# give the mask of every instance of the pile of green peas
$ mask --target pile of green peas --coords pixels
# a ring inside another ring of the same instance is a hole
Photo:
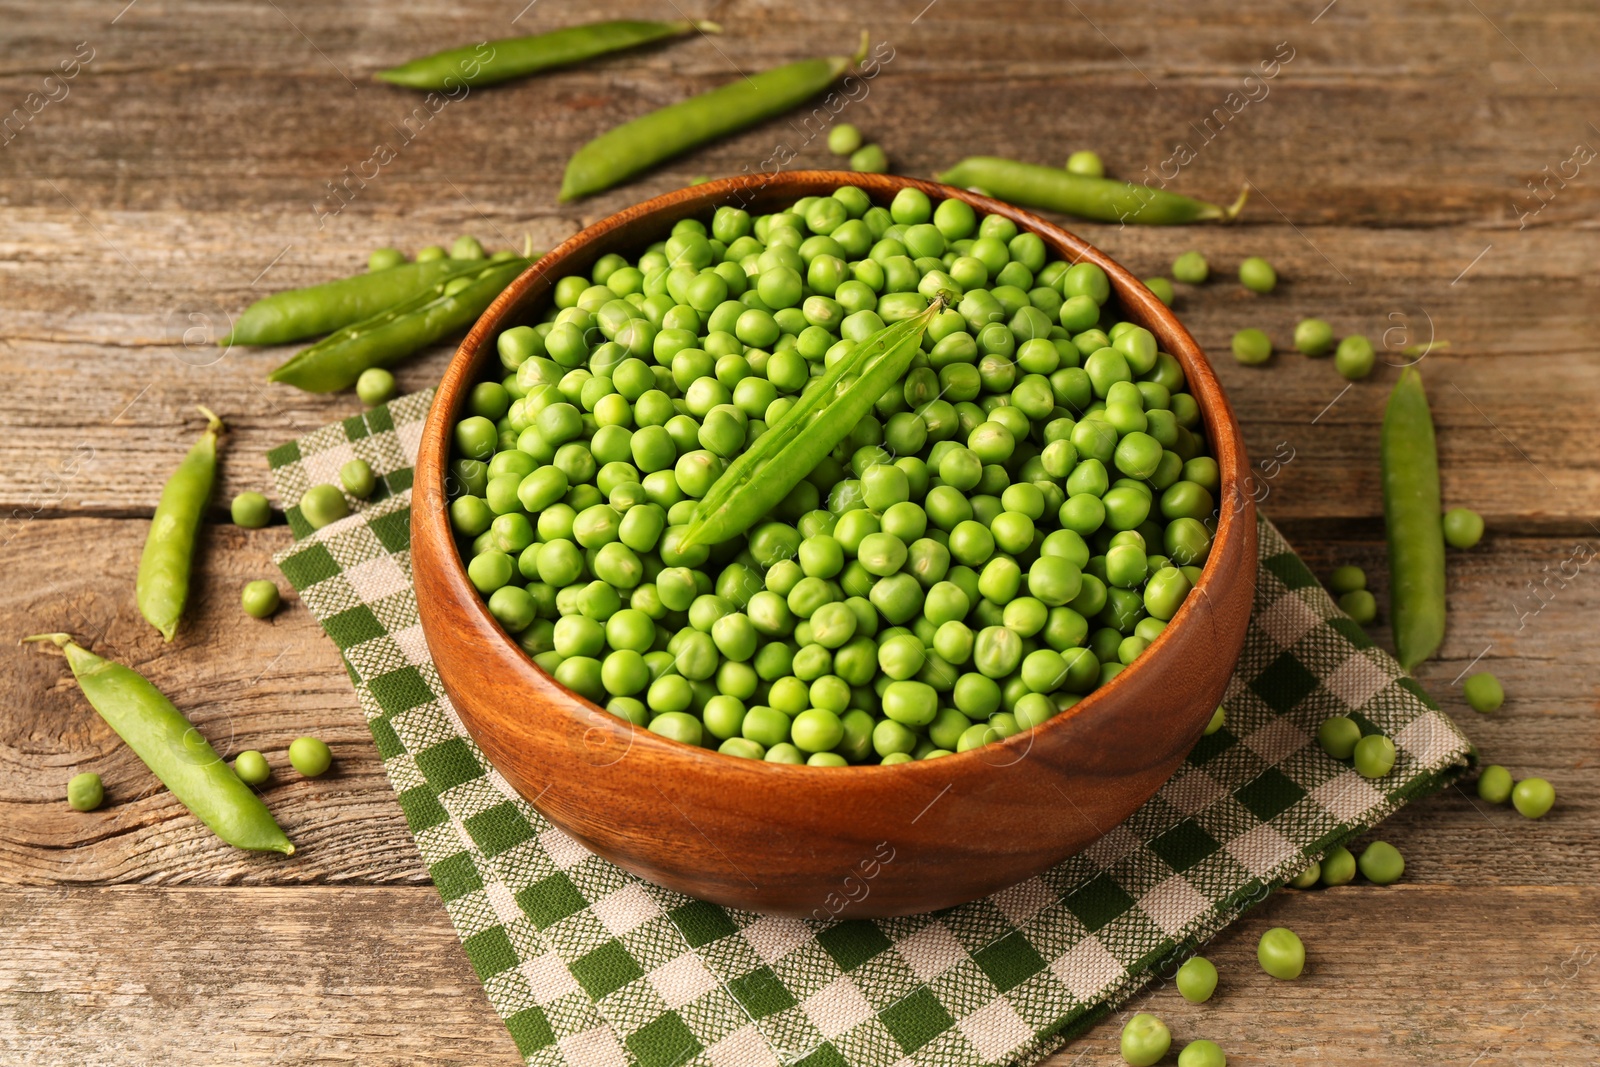
[[[1147,330],[1111,315],[1109,279],[1097,265],[1052,261],[1042,240],[1000,216],[978,217],[968,204],[903,189],[886,208],[849,186],[762,218],[725,205],[708,222],[685,218],[634,262],[605,254],[586,276],[560,278],[543,322],[506,329],[497,339],[502,378],[476,384],[454,432],[450,512],[471,580],[498,621],[556,681],[657,734],[738,757],[823,766],[905,762],[968,750],[1040,724],[1125,669],[1156,638],[1195,585],[1210,549],[1221,478],[1180,367]],[[682,545],[685,524],[727,465],[788,411],[812,381],[887,324],[919,314],[942,291],[954,302],[932,321],[910,371],[772,513],[742,536],[711,548]]]

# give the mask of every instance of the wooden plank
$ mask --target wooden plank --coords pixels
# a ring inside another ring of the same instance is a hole
[[[230,1063],[364,1064],[515,1064],[516,1049],[485,1001],[434,892],[428,888],[124,889],[0,889],[0,1020],[0,1051],[16,1062],[168,1063],[214,1062],[221,1049]],[[1587,887],[1356,887],[1276,895],[1204,948],[1223,975],[1217,995],[1205,1005],[1188,1005],[1166,981],[1136,997],[1125,1010],[1157,1012],[1181,1044],[1202,1037],[1217,1041],[1238,1067],[1310,1060],[1331,1065],[1385,1063],[1569,1064],[1584,1061],[1600,1034],[1592,1004],[1600,988],[1593,937],[1600,910],[1600,890]],[[1273,980],[1254,964],[1255,940],[1274,924],[1294,928],[1309,948],[1307,972],[1296,983]],[[1050,1060],[1049,1065],[1116,1065],[1121,1014],[1102,1022]]]
[[[0,557],[10,579],[0,590],[0,634],[70,629],[96,638],[96,647],[143,670],[227,753],[259,747],[279,770],[264,795],[301,850],[292,860],[236,852],[216,840],[152,782],[146,770],[87,707],[58,658],[44,650],[0,643],[0,705],[15,710],[0,724],[0,882],[98,884],[135,881],[164,884],[415,883],[426,879],[334,648],[292,597],[269,624],[248,618],[237,607],[237,591],[247,579],[275,573],[269,553],[288,539],[285,527],[252,532],[219,525],[202,560],[192,614],[169,647],[136,613],[131,582],[146,523],[76,518],[31,521]],[[1600,661],[1600,633],[1587,623],[1600,611],[1600,590],[1591,565],[1563,586],[1547,576],[1573,555],[1573,540],[1491,537],[1479,549],[1450,555],[1450,628],[1438,658],[1423,665],[1418,678],[1479,746],[1485,760],[1552,780],[1560,799],[1555,813],[1536,823],[1479,804],[1470,788],[1413,805],[1385,824],[1382,833],[1408,856],[1414,877],[1433,883],[1585,884],[1600,864],[1600,787],[1584,768],[1594,753],[1592,726],[1598,695],[1589,665]],[[1379,538],[1327,540],[1312,530],[1292,531],[1314,570],[1324,576],[1340,562],[1363,566],[1387,616],[1384,548]],[[286,744],[301,734],[321,736],[333,745],[338,769],[328,777],[308,782],[286,767]],[[1500,676],[1509,698],[1500,713],[1481,717],[1465,707],[1456,678],[1473,663]],[[85,816],[63,804],[64,782],[79,769],[102,773],[113,800],[106,809]],[[1372,636],[1386,646],[1389,636],[1381,624]]]
[[[190,890],[140,888],[113,889],[5,889],[0,896],[0,1057],[10,1063],[65,1064],[215,1063],[458,1067],[520,1064],[515,1045],[491,1009],[432,888]]]

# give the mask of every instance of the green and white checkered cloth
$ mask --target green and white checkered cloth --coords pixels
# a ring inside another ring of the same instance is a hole
[[[409,557],[409,493],[416,448],[432,393],[407,396],[281,446],[269,454],[278,501],[297,501],[308,486],[332,481],[349,458],[365,458],[379,477],[379,490],[345,519],[313,532],[294,505],[286,510],[297,541],[276,560],[342,654],[411,831],[485,990],[529,1064],[556,1067],[788,1067],[972,1067],[1033,1063],[1092,1022],[1316,858],[1463,771],[1473,757],[1467,741],[1410,678],[1338,609],[1273,527],[1263,519],[1254,618],[1226,699],[1228,724],[1201,742],[1159,794],[1083,854],[990,898],[926,916],[824,923],[732,911],[648,883],[593,855],[548,822],[487,763],[442,691],[419,625]],[[1393,737],[1399,756],[1390,776],[1369,782],[1316,745],[1316,726],[1336,713]]]

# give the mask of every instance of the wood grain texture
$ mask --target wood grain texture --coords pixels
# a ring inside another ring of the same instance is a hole
[[[551,245],[606,214],[704,175],[735,174],[789,143],[800,166],[832,164],[821,143],[782,118],[694,153],[593,200],[558,207],[553,194],[569,153],[601,129],[749,70],[852,46],[857,25],[894,44],[895,58],[844,116],[885,145],[898,173],[926,175],[980,151],[1050,163],[1090,146],[1123,176],[1158,168],[1181,140],[1198,149],[1172,186],[1210,199],[1257,187],[1241,224],[1201,230],[1068,226],[1146,277],[1191,247],[1206,252],[1219,280],[1179,295],[1176,311],[1215,361],[1255,458],[1293,449],[1262,505],[1318,571],[1360,562],[1384,597],[1376,432],[1392,367],[1347,391],[1328,363],[1283,353],[1297,318],[1319,314],[1341,333],[1426,325],[1455,344],[1422,367],[1440,433],[1444,496],[1489,518],[1486,544],[1450,558],[1449,629],[1441,654],[1418,673],[1489,758],[1556,783],[1558,809],[1536,824],[1456,790],[1409,807],[1381,830],[1408,858],[1405,886],[1283,895],[1216,943],[1225,996],[1192,1010],[1165,990],[1154,1001],[1181,1037],[1212,1036],[1236,1063],[1571,1063],[1589,1060],[1598,1018],[1592,966],[1566,963],[1594,932],[1600,857],[1594,572],[1551,579],[1577,541],[1599,544],[1600,479],[1586,432],[1600,397],[1592,223],[1600,190],[1589,164],[1576,179],[1531,190],[1584,143],[1593,146],[1600,32],[1587,6],[1567,0],[1302,4],[907,0],[878,5],[724,0],[684,9],[728,31],[477,94],[402,132],[417,96],[367,81],[373,71],[442,46],[595,18],[640,16],[635,5],[430,0],[398,10],[286,0],[254,6],[67,1],[0,5],[0,116],[22,103],[84,41],[95,58],[0,154],[0,856],[0,1061],[40,1063],[515,1063],[515,1052],[473,982],[404,828],[334,651],[292,601],[268,626],[239,616],[237,585],[265,574],[288,531],[212,530],[189,626],[167,647],[137,618],[130,579],[161,483],[201,427],[193,403],[212,403],[232,424],[216,501],[266,482],[264,449],[354,410],[351,397],[308,397],[263,381],[290,349],[216,353],[202,343],[259,294],[357,269],[377,245],[414,248],[472,230],[493,247]],[[261,865],[219,845],[154,790],[46,654],[8,646],[10,636],[63,627],[89,633],[154,679],[216,739],[224,728],[280,765],[288,739],[313,732],[332,740],[339,770],[314,783],[280,772],[266,798],[302,847],[291,864]],[[1269,921],[1299,929],[1316,960],[1304,983],[1270,983],[1252,968],[1253,936]],[[1268,91],[1207,136],[1206,119],[1282,41],[1296,50]],[[1495,717],[1467,711],[1453,681],[1480,653],[1510,694]],[[115,804],[89,817],[67,812],[59,794],[73,769],[105,773]],[[328,188],[383,140],[401,151],[335,215]],[[1281,350],[1265,369],[1233,365],[1227,339],[1245,325],[1266,328]],[[1255,253],[1279,266],[1280,290],[1257,298],[1230,281],[1238,260]],[[1115,1023],[1106,1022],[1053,1061],[1114,1064]],[[436,382],[449,353],[442,348],[400,369],[403,389]],[[382,964],[361,962],[385,938]]]

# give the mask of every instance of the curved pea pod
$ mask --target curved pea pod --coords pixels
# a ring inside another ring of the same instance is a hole
[[[923,331],[947,304],[941,293],[922,313],[884,328],[860,345],[850,357],[839,361],[745,452],[728,467],[699,503],[680,543],[682,547],[716,544],[739,535],[761,520],[845,438],[890,386],[901,379],[920,348]]]
[[[409,88],[429,90],[451,90],[461,85],[476,86],[489,85],[551,69],[573,65],[596,57],[695,32],[720,33],[722,29],[715,22],[686,20],[669,21],[613,20],[576,25],[537,35],[500,39],[435,53],[373,75],[377,79]]]
[[[215,473],[218,437],[225,428],[220,418],[205,407],[198,408],[209,420],[207,429],[165,484],[144,545],[136,581],[136,601],[142,615],[170,642],[174,637],[187,601],[196,538],[211,492]]]
[[[474,322],[502,291],[532,260],[519,257],[497,261],[475,261],[474,267],[366,319],[343,328],[302,351],[270,373],[269,381],[288,383],[310,392],[331,392],[350,387],[366,368],[389,366]]]
[[[362,273],[315,286],[279,292],[254,303],[241,314],[229,334],[218,341],[223,347],[232,344],[259,346],[284,344],[327,333],[367,318],[442,283],[482,267],[482,260],[437,260],[407,263],[382,270]]]
[[[973,156],[936,176],[940,182],[961,187],[980,187],[996,199],[1098,221],[1162,225],[1233,219],[1243,208],[1247,190],[1228,208],[1153,187],[1115,179],[1088,177],[1051,167],[986,156]]]
[[[1445,550],[1441,519],[1441,497],[1434,426],[1420,375],[1414,366],[1404,369],[1388,400],[1381,432],[1381,468],[1391,587],[1391,623],[1399,662],[1408,671],[1428,658],[1438,647],[1445,631]]]
[[[67,633],[31,636],[25,641],[49,641],[61,648],[87,700],[165,786],[222,840],[240,849],[294,853],[294,848],[257,794],[239,778],[181,712],[143,676],[129,668],[100,657],[76,644]]]
[[[865,34],[861,49],[855,57],[836,56],[800,61],[746,77],[630,121],[588,142],[568,162],[558,199],[566,201],[597,193],[684,151],[789,110],[831,85],[866,56]]]

